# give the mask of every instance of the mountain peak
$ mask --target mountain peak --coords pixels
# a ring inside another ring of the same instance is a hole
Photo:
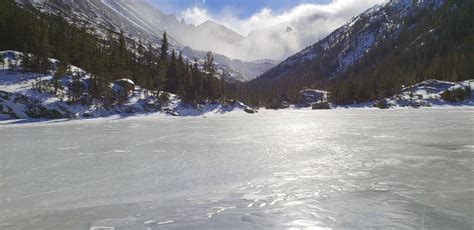
[[[231,32],[235,34],[239,34],[238,33],[227,27],[221,24],[219,24],[211,20],[208,20],[204,22],[197,26],[195,27],[198,29],[217,29],[223,31],[227,31]]]
[[[206,21],[200,24],[201,25],[205,26],[203,25],[210,26],[223,26],[219,24],[218,24],[211,20],[206,20]]]

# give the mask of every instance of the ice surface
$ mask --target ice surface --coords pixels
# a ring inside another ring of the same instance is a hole
[[[66,121],[62,120],[31,123],[0,122],[0,190],[1,198],[0,229],[120,229],[281,229],[298,228],[325,229],[468,229],[474,228],[473,144],[474,110],[470,108],[428,108],[417,110],[340,110],[322,111],[300,110],[262,111],[254,116],[237,113],[207,117],[186,117],[149,116]]]

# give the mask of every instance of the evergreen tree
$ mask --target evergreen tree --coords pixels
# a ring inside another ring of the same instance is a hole
[[[167,34],[165,31],[163,34],[161,47],[160,50],[160,61],[167,64],[168,60],[168,53],[169,45],[168,41]]]
[[[21,54],[22,71],[25,72],[33,72],[33,66],[32,59],[30,55],[30,54],[27,53],[22,55]],[[12,69],[14,68],[9,68]]]
[[[146,53],[144,55],[144,59],[146,71],[145,83],[143,86],[148,89],[157,90],[159,90],[158,89],[157,85],[152,84],[155,82],[159,82],[158,69],[158,62],[159,62],[157,58],[153,53],[154,49],[151,43],[149,43],[148,46]]]
[[[177,79],[176,85],[177,83],[177,88],[176,92],[178,96],[184,97],[186,96],[185,89],[186,91],[185,85],[186,83],[185,82],[187,73],[186,72],[186,64],[184,61],[182,54],[182,52],[180,51],[177,59],[177,63],[176,70]]]
[[[206,58],[204,64],[204,70],[206,77],[205,82],[205,86],[204,86],[207,91],[207,98],[212,99],[216,99],[216,87],[214,83],[215,78],[214,77],[215,73],[214,62],[214,57],[211,51],[210,51],[206,54]]]
[[[203,77],[201,76],[201,72],[199,69],[198,64],[198,60],[196,59],[195,58],[191,72],[191,85],[190,89],[192,90],[192,99],[195,100],[201,101],[203,98]]]
[[[55,72],[53,76],[53,82],[54,94],[57,95],[58,95],[58,90],[62,89],[62,83],[61,81],[63,77],[66,73],[67,69],[67,64],[64,62],[59,62],[59,63]]]
[[[159,90],[164,89],[164,88],[169,86],[168,71],[169,66],[168,63],[168,52],[169,46],[168,41],[167,34],[168,33],[164,32],[161,46],[160,51],[160,55],[159,60],[160,58],[160,64],[158,72],[158,78],[155,82],[155,88]]]
[[[171,93],[176,93],[178,86],[179,81],[178,79],[177,72],[178,66],[176,54],[174,49],[173,48],[172,53],[170,59],[170,63],[169,65],[167,77],[168,81],[167,82],[166,91],[170,92]]]
[[[455,69],[453,69],[449,78],[448,77],[449,81],[456,82],[458,81],[458,76]]]
[[[50,51],[50,45],[48,32],[45,28],[42,32],[41,40],[36,54],[38,56],[39,68],[39,72],[42,73],[46,73],[50,70],[51,66],[51,64],[48,58],[49,58],[51,54]]]

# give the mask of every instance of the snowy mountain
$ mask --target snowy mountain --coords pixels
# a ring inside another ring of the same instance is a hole
[[[290,57],[271,70],[262,75],[259,80],[266,79],[278,79],[297,74],[299,70],[307,68],[308,62],[319,62],[323,67],[321,78],[329,78],[333,77],[337,74],[345,71],[348,67],[353,65],[380,42],[389,38],[396,38],[402,30],[408,29],[411,25],[405,22],[406,19],[414,17],[423,10],[436,8],[441,6],[442,0],[393,0],[385,5],[377,5],[358,16],[354,18],[343,26],[332,33],[324,39],[296,54]]]
[[[244,37],[221,25],[211,22],[204,23],[198,26],[186,24],[183,20],[179,21],[175,15],[167,15],[159,10],[154,8],[146,2],[142,0],[105,0],[81,1],[77,0],[65,1],[27,0],[17,0],[24,8],[33,7],[43,12],[49,13],[62,16],[72,23],[91,25],[96,29],[96,33],[105,37],[107,31],[111,29],[117,32],[121,30],[128,36],[136,40],[141,39],[145,41],[149,41],[156,45],[160,45],[163,32],[168,31],[170,47],[179,50],[187,46],[186,52],[190,58],[202,56],[200,50],[206,51],[210,50],[215,53],[220,53],[220,51],[224,51],[229,44],[239,43]],[[248,62],[252,67],[246,68],[241,65],[244,61],[228,58],[221,55],[221,59],[225,59],[225,63],[216,63],[219,70],[228,72],[231,80],[237,80],[246,81],[254,78],[274,66],[269,62],[262,61]],[[209,38],[220,43],[209,46]],[[216,49],[216,47],[221,47],[221,49]]]
[[[232,59],[220,54],[215,54],[214,57],[217,64],[218,62],[221,66],[221,69],[227,73],[232,73],[232,69],[238,71],[238,74],[231,77],[231,79],[234,79],[242,81],[248,81],[253,79],[257,77],[262,73],[270,69],[278,64],[278,62],[274,60],[268,60],[250,61],[252,62],[235,59]],[[197,51],[190,48],[186,46],[181,50],[184,55],[192,59],[197,58],[202,60],[206,57],[206,52],[202,51]]]
[[[255,95],[250,99],[261,105],[268,105],[273,99],[288,100],[295,104],[298,99],[298,92],[305,87],[329,91],[333,102],[340,104],[350,104],[371,101],[381,97],[387,97],[397,92],[402,85],[410,85],[430,79],[436,79],[457,82],[472,79],[474,68],[471,64],[474,60],[472,41],[474,34],[472,17],[468,16],[474,9],[474,2],[463,0],[448,1],[438,0],[392,0],[384,5],[377,5],[351,20],[325,38],[290,57],[258,78],[249,83],[250,92]]]
[[[161,35],[165,30],[165,28],[161,29],[151,23],[157,22],[144,21],[138,14],[135,9],[131,8],[127,1],[96,0],[92,1],[57,1],[35,0],[18,0],[17,2],[26,7],[32,7],[44,12],[62,16],[67,19],[72,23],[93,25],[97,30],[97,33],[105,35],[106,31],[110,29],[116,31],[123,30],[128,36],[141,38],[159,44]],[[179,46],[177,40],[171,37],[169,42],[174,46]],[[163,19],[161,21],[165,22],[167,18],[165,14],[161,14],[156,16]]]

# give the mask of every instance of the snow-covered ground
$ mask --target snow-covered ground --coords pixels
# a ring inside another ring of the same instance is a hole
[[[251,116],[240,113],[229,113],[223,116],[177,118],[160,114],[122,118],[116,117],[69,121],[59,120],[41,122],[0,125],[1,162],[0,167],[0,229],[95,229],[365,229],[472,229],[474,225],[474,194],[472,169],[474,149],[472,141],[474,108],[468,107],[413,110],[339,110],[315,111],[301,110],[263,111]]]
[[[32,85],[40,80],[47,81],[51,81],[52,74],[43,74],[25,73],[19,70],[8,69],[10,64],[20,65],[18,58],[22,53],[14,51],[2,51],[0,55],[4,60],[6,68],[0,68],[0,120],[16,118],[24,119],[33,118],[79,118],[102,117],[114,115],[118,115],[127,116],[141,114],[146,114],[159,112],[176,116],[197,116],[204,115],[221,114],[229,112],[242,112],[249,107],[240,102],[233,102],[226,104],[214,102],[210,102],[193,106],[183,103],[180,98],[170,93],[169,101],[165,102],[161,102],[139,87],[136,87],[129,95],[123,104],[107,108],[102,101],[96,101],[90,105],[86,105],[78,103],[71,104],[67,102],[67,93],[72,81],[72,76],[68,75],[64,76],[61,81],[62,89],[58,95],[54,95],[51,93],[39,92],[33,89]],[[71,72],[79,74],[84,88],[87,88],[87,83],[90,78],[88,73],[77,67],[71,66]],[[115,91],[121,87],[115,84],[110,87]],[[52,63],[57,63],[57,60],[51,59]]]
[[[474,106],[474,80],[469,80],[458,82],[453,82],[441,81],[433,79],[430,79],[411,86],[403,87],[398,94],[392,96],[384,99],[387,108],[409,108],[432,107],[457,107]],[[443,99],[442,94],[448,91],[459,89],[466,89],[467,87],[471,90],[470,95],[462,101],[454,102],[447,101]],[[296,105],[290,106],[290,108],[299,109],[311,109],[311,103],[320,103],[326,100],[319,98],[315,98],[304,95],[308,92],[314,91],[326,94],[329,92],[308,89],[299,93],[306,99],[302,105]],[[334,109],[377,109],[377,101],[369,101],[369,102],[344,105],[330,105]]]
[[[388,106],[395,107],[420,106],[428,107],[439,106],[474,106],[474,93],[471,89],[474,89],[474,80],[470,80],[458,82],[452,82],[442,81],[431,79],[432,80],[427,80],[412,86],[402,88],[399,94],[393,96],[387,99]],[[456,102],[451,102],[443,100],[442,95],[445,91],[449,90],[453,90],[467,87],[471,90],[469,99],[468,97],[464,101]]]

